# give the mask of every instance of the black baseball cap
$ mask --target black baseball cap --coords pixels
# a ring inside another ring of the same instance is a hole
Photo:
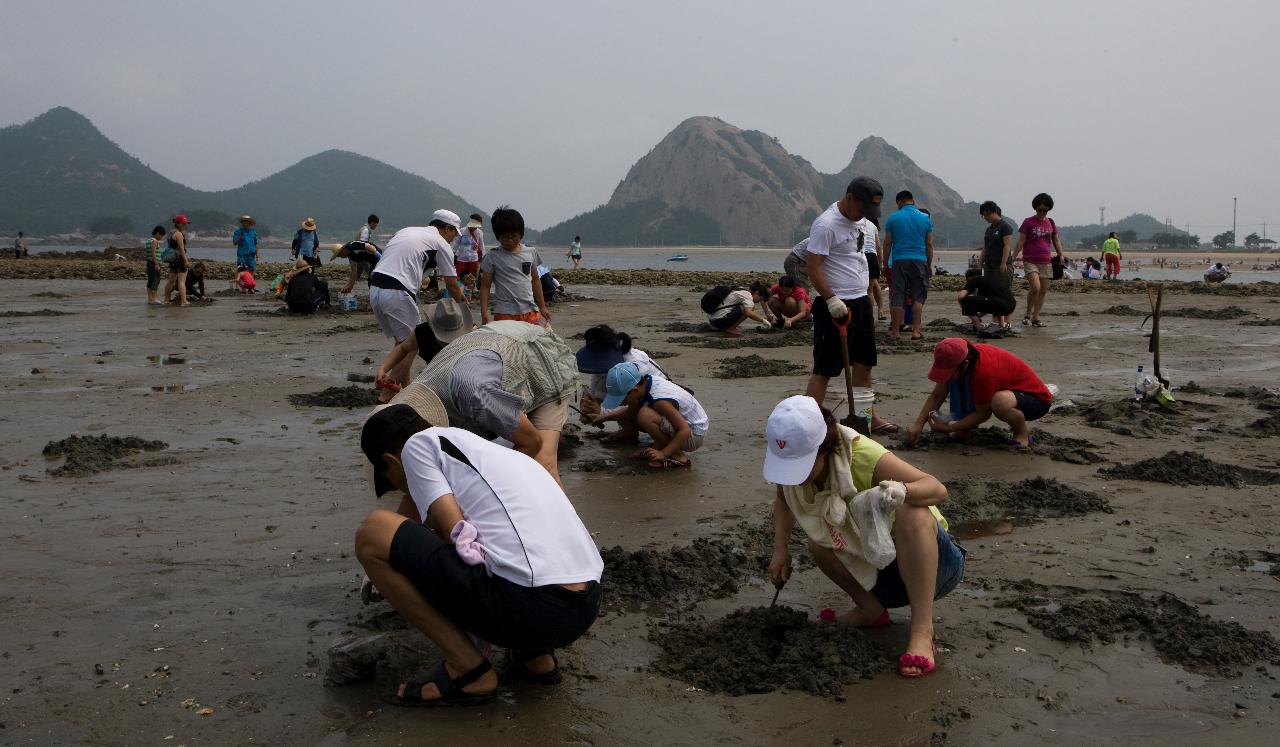
[[[373,467],[375,495],[381,496],[395,487],[384,474],[382,454],[399,450],[407,438],[432,426],[414,408],[406,404],[393,404],[380,409],[369,417],[364,424],[361,435],[361,449]]]
[[[880,224],[880,204],[876,198],[883,199],[884,193],[882,185],[876,180],[869,177],[862,176],[852,179],[847,188],[846,193],[851,196],[863,207],[864,217],[868,218],[878,228]]]

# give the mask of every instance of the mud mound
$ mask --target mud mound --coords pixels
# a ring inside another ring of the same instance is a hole
[[[1275,472],[1219,463],[1211,460],[1199,453],[1171,451],[1160,457],[1146,459],[1132,464],[1101,468],[1097,474],[1107,478],[1136,480],[1181,485],[1240,487],[1247,485],[1271,485],[1280,484],[1280,472]]]
[[[1249,399],[1258,408],[1269,411],[1280,411],[1280,393],[1259,386],[1239,387],[1234,387],[1216,391],[1208,387],[1201,386],[1194,381],[1190,381],[1185,385],[1178,387],[1178,392],[1205,393],[1235,399]]]
[[[681,332],[686,333],[709,332],[715,331],[707,322],[681,322],[672,322],[661,326],[658,329],[665,332]]]
[[[773,545],[773,516],[769,514],[756,522],[743,521],[734,526],[730,532],[725,535],[740,543],[748,556],[756,576],[762,578],[767,577],[768,567],[772,559]],[[808,541],[807,536],[797,523],[793,528],[788,543],[794,571],[805,570],[816,566],[807,549]]]
[[[656,350],[650,350],[652,351],[647,351],[650,358],[657,360],[670,358],[678,356],[680,354],[675,352]]]
[[[1271,319],[1253,320],[1248,320],[1241,322],[1241,326],[1263,327],[1280,326],[1280,318],[1269,318]]]
[[[1107,497],[1078,489],[1052,478],[1034,477],[1014,483],[970,478],[948,481],[949,499],[942,507],[946,516],[957,523],[998,519],[1011,519],[1027,521],[1046,518],[1079,516],[1094,512],[1112,513]]]
[[[915,445],[909,446],[905,444],[905,432],[900,433],[896,449],[926,451],[940,449],[994,448],[1014,452],[1021,452],[1022,448],[1010,443],[1011,433],[1007,428],[997,427],[979,428],[973,436],[965,440],[950,439],[946,435],[928,432]],[[1032,443],[1030,453],[1046,456],[1055,461],[1076,464],[1094,464],[1104,461],[1103,457],[1095,451],[1097,445],[1087,440],[1055,435],[1034,427],[1031,431]]]
[[[1154,402],[1138,401],[1129,398],[1081,405],[1067,410],[1062,414],[1078,414],[1083,416],[1087,424],[1093,427],[1108,430],[1119,435],[1143,438],[1152,438],[1179,433],[1189,425],[1182,410],[1163,407]]]
[[[1280,436],[1280,414],[1273,414],[1258,419],[1249,424],[1245,428],[1245,434],[1254,437],[1271,437]]]
[[[602,550],[604,570],[601,582],[605,603],[611,605],[685,602],[729,596],[737,591],[743,579],[752,574],[752,567],[746,554],[740,546],[727,540],[699,538],[688,545],[659,550],[645,549],[629,551],[617,546]]]
[[[1089,646],[1096,641],[1105,644],[1136,640],[1149,642],[1159,655],[1189,669],[1229,676],[1238,673],[1235,668],[1262,662],[1280,663],[1280,644],[1270,633],[1250,630],[1233,621],[1216,620],[1199,612],[1194,606],[1170,594],[1148,597],[1132,593],[1118,592],[1082,598],[1055,598],[1051,591],[1048,596],[1031,595],[1017,598],[1007,603],[1025,614],[1031,624],[1049,638]]]
[[[1114,315],[1125,316],[1146,316],[1147,312],[1140,311],[1129,305],[1114,305],[1104,309],[1095,311],[1096,314]]]
[[[813,346],[813,335],[811,331],[797,331],[793,330],[775,331],[765,332],[748,332],[738,338],[716,335],[694,335],[670,337],[666,342],[714,349],[775,348],[793,346]]]
[[[610,473],[620,475],[632,475],[657,474],[657,470],[648,470],[643,463],[636,461],[625,462],[609,457],[596,457],[579,460],[571,466],[570,471],[590,473]]]
[[[663,649],[651,670],[692,684],[707,691],[736,695],[764,693],[782,689],[799,690],[822,696],[839,696],[844,685],[869,678],[889,668],[886,654],[855,628],[839,624],[821,624],[810,620],[805,613],[783,606],[740,609],[717,621],[683,626],[652,633],[650,638]]]
[[[713,374],[714,378],[729,379],[798,375],[808,370],[805,366],[782,360],[770,360],[757,355],[753,354],[722,359],[718,361],[719,367]]]
[[[72,312],[65,312],[46,308],[33,311],[8,311],[0,312],[0,318],[38,317],[48,317],[68,315]]]
[[[288,395],[288,400],[294,405],[300,407],[340,407],[344,408],[371,407],[379,404],[376,390],[354,385],[341,387],[330,387],[315,393],[297,393]]]
[[[1170,309],[1162,309],[1161,318],[1186,318],[1220,320],[1234,320],[1250,315],[1248,310],[1233,305],[1220,309],[1208,309],[1196,307],[1189,307]],[[1128,305],[1115,305],[1093,313],[1126,316],[1148,316],[1150,312],[1136,309]]]
[[[71,297],[67,294],[49,291],[44,291],[32,294],[33,299],[34,298],[65,299]]]
[[[83,436],[73,435],[64,439],[47,443],[43,449],[43,454],[47,457],[66,456],[63,466],[48,469],[51,475],[58,477],[77,477],[90,475],[109,470],[118,466],[141,466],[136,464],[118,463],[124,458],[146,451],[160,451],[168,448],[168,444],[157,440],[146,440],[135,436],[115,437],[105,435]]]
[[[962,326],[964,325],[959,325],[946,318],[937,318],[925,324],[924,327],[929,328],[940,328],[949,329],[958,326]]]
[[[1241,318],[1252,314],[1248,310],[1234,305],[1218,309],[1207,309],[1196,307],[1190,307],[1162,310],[1161,317],[1171,317],[1218,320],[1232,320]]]

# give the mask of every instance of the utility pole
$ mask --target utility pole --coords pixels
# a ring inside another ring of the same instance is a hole
[[[1232,249],[1236,248],[1237,213],[1237,197],[1233,197],[1233,213],[1232,236]]]
[[[1105,212],[1106,208],[1105,205],[1099,207],[1099,226],[1105,228],[1106,225],[1105,220]]]

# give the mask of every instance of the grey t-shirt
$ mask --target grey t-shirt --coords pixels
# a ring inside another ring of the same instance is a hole
[[[532,283],[541,260],[537,251],[521,244],[518,252],[510,252],[500,247],[486,252],[480,266],[481,272],[493,273],[492,289],[494,312],[504,314],[524,314],[538,310],[533,294]]]

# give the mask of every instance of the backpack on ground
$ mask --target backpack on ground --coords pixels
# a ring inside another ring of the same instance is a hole
[[[730,293],[732,289],[728,286],[716,286],[709,290],[702,296],[700,304],[702,311],[707,314],[713,314],[721,308],[725,299]]]

